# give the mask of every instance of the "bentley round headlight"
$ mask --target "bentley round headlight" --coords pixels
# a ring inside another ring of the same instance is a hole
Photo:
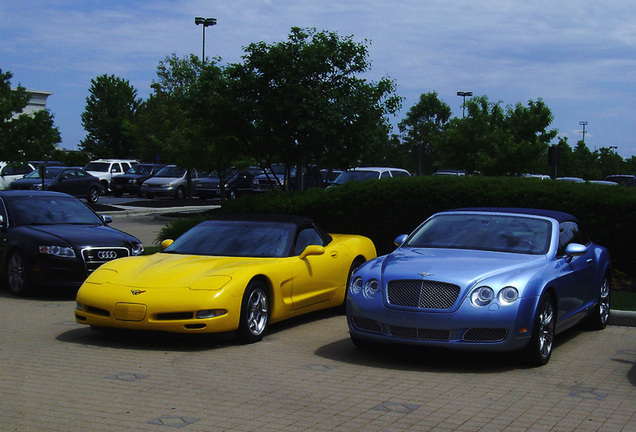
[[[507,286],[502,289],[499,293],[499,299],[501,303],[505,304],[509,304],[517,300],[519,295],[517,289],[511,286]]]
[[[490,304],[494,297],[494,292],[491,287],[486,286],[482,286],[473,291],[471,295],[471,300],[474,305],[480,307]]]
[[[374,297],[379,291],[380,287],[379,281],[375,279],[371,279],[364,284],[363,294],[366,298],[370,299]]]
[[[361,277],[356,277],[351,281],[350,286],[350,290],[352,294],[359,294],[361,291],[363,287],[363,282]]]

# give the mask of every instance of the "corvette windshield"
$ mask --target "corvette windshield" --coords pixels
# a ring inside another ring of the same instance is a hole
[[[13,197],[6,199],[7,206],[9,211],[12,223],[16,225],[43,225],[66,224],[103,224],[100,218],[94,213],[83,203],[73,197],[26,196],[22,197]]]
[[[244,257],[282,257],[287,256],[295,231],[295,226],[287,223],[269,222],[234,221],[207,221],[196,226],[181,236],[163,252],[170,253],[194,255]]]
[[[417,229],[403,245],[407,247],[430,248],[441,248],[479,250],[528,254],[545,254],[550,249],[551,223],[547,220],[521,216],[510,216],[483,214],[442,214],[431,219]]]

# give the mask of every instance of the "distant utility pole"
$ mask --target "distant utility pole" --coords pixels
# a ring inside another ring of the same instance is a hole
[[[582,132],[581,132],[583,137],[582,139],[583,143],[585,143],[586,127],[588,123],[587,121],[580,121],[579,124],[580,125],[582,126]]]

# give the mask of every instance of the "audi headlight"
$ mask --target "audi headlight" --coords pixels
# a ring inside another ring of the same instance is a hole
[[[356,294],[356,295],[360,293],[363,287],[363,282],[361,277],[355,277],[350,283],[350,287],[349,287],[352,294]]]
[[[494,297],[494,293],[493,289],[487,286],[482,286],[473,291],[471,295],[471,301],[475,306],[482,307],[487,305],[491,303]]]
[[[39,245],[39,252],[43,254],[51,255],[60,257],[71,258],[75,258],[76,256],[74,251],[71,247],[67,247],[54,245]]]
[[[517,300],[519,295],[518,290],[511,286],[506,286],[499,292],[498,297],[500,302],[505,305],[510,304]]]
[[[371,299],[378,293],[380,289],[380,285],[378,280],[375,279],[371,279],[365,283],[364,286],[363,290],[363,294],[366,298]]]
[[[133,243],[131,252],[133,257],[134,256],[135,256],[143,254],[144,250],[143,244],[141,243]]]

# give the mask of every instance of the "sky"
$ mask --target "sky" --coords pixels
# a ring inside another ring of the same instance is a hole
[[[221,57],[221,64],[240,62],[246,45],[261,41],[271,44],[287,40],[291,27],[314,28],[353,37],[356,42],[368,42],[371,68],[366,77],[374,82],[388,76],[397,83],[397,94],[404,98],[402,110],[390,122],[397,125],[423,93],[434,92],[452,108],[454,116],[462,116],[462,98],[456,92],[465,90],[506,106],[542,99],[554,114],[552,128],[573,147],[584,137],[589,150],[614,147],[625,160],[636,153],[636,3],[622,0],[540,0],[530,1],[500,0],[234,0],[230,1],[208,0],[4,0],[0,2],[0,70],[13,73],[12,86],[22,85],[28,89],[54,92],[46,102],[61,133],[63,148],[76,149],[85,135],[81,120],[92,79],[107,73],[129,81],[143,100],[149,96],[159,62],[173,54],[183,57],[193,53],[201,56],[203,27],[194,24],[194,16],[217,18],[217,25],[205,30],[205,56]],[[587,122],[585,136],[580,122]]]

